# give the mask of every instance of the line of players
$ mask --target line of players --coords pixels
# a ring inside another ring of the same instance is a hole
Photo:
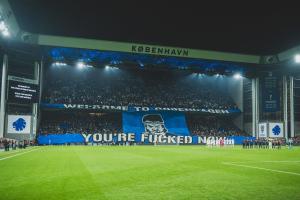
[[[281,147],[283,143],[281,140],[277,139],[256,139],[254,140],[248,139],[245,140],[244,139],[242,145],[244,149],[258,148],[269,149],[273,149],[278,148],[276,149],[281,149]]]
[[[0,150],[4,149],[4,151],[16,150],[17,148],[21,149],[25,149],[29,144],[32,145],[32,142],[26,140],[20,141],[15,140],[13,139],[9,139],[3,138],[1,139],[0,140]]]

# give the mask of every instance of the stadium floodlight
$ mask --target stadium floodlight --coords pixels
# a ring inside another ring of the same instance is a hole
[[[242,77],[243,76],[239,73],[236,73],[236,75],[235,73],[233,77],[236,79],[241,79]]]
[[[296,54],[294,57],[295,63],[300,63],[300,54]]]
[[[85,63],[81,61],[79,61],[79,63],[78,61],[76,65],[77,67],[77,68],[81,70],[82,69],[87,68],[91,68],[94,66]]]
[[[3,20],[2,22],[1,20],[0,25],[0,31],[2,31],[6,29],[6,26]]]
[[[106,65],[105,68],[105,70],[115,70],[120,69],[118,67]]]
[[[0,21],[0,30],[1,34],[5,37],[9,37],[10,35],[10,31],[9,33],[8,27],[5,23],[4,21]]]
[[[139,62],[140,69],[141,68],[145,67],[143,66],[145,65],[141,62]]]
[[[9,34],[8,30],[6,30],[2,32],[2,35],[6,37],[9,37],[10,36],[10,32]]]
[[[86,65],[82,62],[78,62],[76,65],[78,69],[83,69],[85,66]]]
[[[67,66],[67,63],[58,61],[55,62],[54,63],[53,61],[52,66],[56,67]]]

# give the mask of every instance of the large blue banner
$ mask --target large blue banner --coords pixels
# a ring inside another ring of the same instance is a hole
[[[38,144],[43,145],[57,145],[70,143],[71,144],[82,144],[86,142],[96,143],[101,142],[105,142],[109,143],[127,140],[129,139],[123,136],[128,135],[130,134],[96,134],[98,133],[92,134],[69,133],[66,134],[55,134],[39,135],[37,139],[38,140]],[[205,144],[212,139],[216,141],[222,139],[219,137],[209,137],[187,136],[176,136],[179,137],[190,137],[189,141],[187,142],[183,142],[180,144]],[[242,144],[243,140],[248,139],[253,140],[256,138],[254,137],[234,136],[230,136],[228,137],[224,137],[222,138],[228,141],[229,140],[234,140],[234,144]],[[175,143],[173,142],[167,142],[164,144],[174,144],[179,142],[175,141]],[[135,142],[139,143],[141,139],[136,138]],[[142,136],[140,135],[136,135],[140,137]],[[175,136],[171,136],[169,137],[173,137]]]
[[[133,112],[150,112],[154,111],[159,112],[197,112],[201,113],[222,114],[222,115],[229,114],[238,114],[242,112],[237,108],[225,109],[220,109],[198,108],[192,108],[170,107],[163,107],[143,106],[144,107],[138,106],[131,106],[109,105],[104,105],[82,104],[55,104],[41,103],[41,108],[54,109],[75,110],[108,110],[112,111]]]
[[[123,122],[123,131],[126,133],[135,133],[137,139],[139,139],[142,133],[152,135],[159,134],[177,136],[177,135],[184,136],[188,136],[190,135],[189,131],[187,127],[184,113],[176,112],[123,112],[122,118]]]
[[[274,72],[268,72],[266,75],[265,73],[262,79],[261,78],[262,82],[261,88],[262,90],[262,104],[264,112],[276,112],[280,110],[280,94],[279,87],[280,89],[279,82],[279,76],[275,74],[272,73]]]
[[[53,134],[43,135],[39,135],[37,139],[38,140],[38,144],[48,145],[57,144],[76,143],[80,143],[80,144],[84,143],[84,138],[81,134],[77,133],[69,133],[65,134]]]

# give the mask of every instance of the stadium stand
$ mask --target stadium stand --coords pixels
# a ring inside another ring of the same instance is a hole
[[[61,113],[58,117],[57,113],[47,112],[42,122],[39,132],[41,134],[53,134],[76,133],[95,133],[99,132],[104,133],[117,133],[121,132],[122,127],[121,122],[121,115],[118,113],[77,113],[79,112],[73,113],[67,112]]]
[[[61,112],[58,116],[56,112],[51,112],[51,111],[44,114],[45,116],[42,121],[42,123],[39,132],[41,134],[53,134],[76,133],[95,133],[99,132],[104,133],[122,133],[122,118],[121,113],[93,113],[71,112]],[[196,114],[186,114],[186,118],[187,122],[191,135],[204,136],[216,136],[220,137],[231,136],[249,136],[234,125],[230,118],[223,118],[211,116],[203,116]]]
[[[232,119],[228,118],[211,116],[200,116],[196,114],[189,114],[191,115],[186,115],[187,117],[187,121],[189,129],[192,135],[205,136],[223,137],[232,136],[251,136],[241,130],[233,124]]]
[[[47,75],[46,86],[43,101],[45,103],[62,103],[85,104],[91,104],[135,106],[175,107],[190,108],[226,109],[237,108],[233,101],[224,90],[224,88],[220,87],[216,84],[209,84],[205,81],[202,82],[197,79],[188,78],[184,76],[173,75],[168,72],[149,72],[145,73],[133,72],[136,74],[122,72],[122,74],[106,76],[99,76],[99,72],[95,73],[92,69],[79,77],[75,70],[66,68],[64,72],[56,73],[50,73]]]
[[[44,103],[57,104],[89,104],[135,106],[169,107],[192,108],[219,109],[237,109],[237,106],[229,95],[226,86],[226,81],[220,79],[218,83],[215,77],[197,75],[185,72],[159,71],[152,70],[146,72],[143,70],[119,70],[118,68],[100,69],[89,68],[79,72],[76,68],[69,66],[61,68],[50,66],[47,71],[42,102]],[[39,129],[40,134],[80,133],[85,132],[89,133],[96,132],[109,132],[111,133],[122,132],[122,117],[121,113],[105,113],[63,112],[59,114],[50,111],[43,114],[41,125]],[[196,114],[186,114],[187,124],[192,135],[207,136],[223,136],[246,135],[234,125],[231,118],[219,118],[211,116],[204,116]]]

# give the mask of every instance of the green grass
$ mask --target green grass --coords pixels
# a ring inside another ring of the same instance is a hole
[[[38,147],[37,150],[7,159],[1,160],[3,158],[31,150],[28,149],[15,152],[0,152],[0,199],[10,200],[33,199],[59,200],[64,199],[98,199],[140,199],[145,200],[152,199],[209,199],[213,200],[220,199],[241,199],[278,200],[282,199],[295,200],[300,200],[300,148],[275,150],[261,150],[257,149],[245,150],[239,147],[231,148],[209,148],[201,146],[119,146],[67,146],[63,147]],[[228,165],[224,165],[225,162],[296,173],[297,175],[287,174],[279,172]],[[295,162],[264,162],[266,161],[297,161]]]

